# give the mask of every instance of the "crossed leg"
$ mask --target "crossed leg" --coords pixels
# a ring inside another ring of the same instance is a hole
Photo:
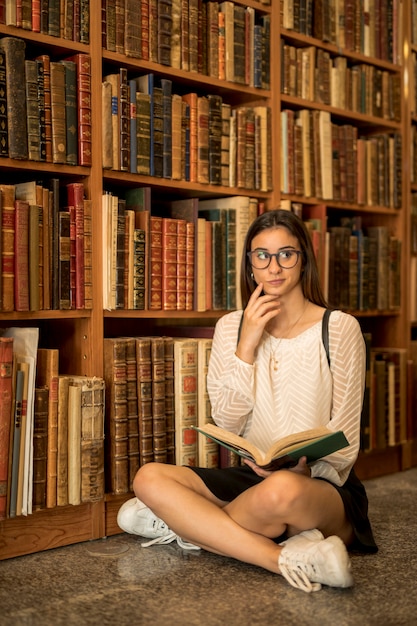
[[[272,474],[257,485],[250,488],[228,503],[217,499],[206,486],[201,478],[189,468],[155,463],[143,465],[136,475],[133,486],[135,495],[143,502],[180,537],[209,551],[255,565],[279,574],[278,559],[282,548],[272,540],[286,532],[290,537],[305,530],[317,528],[326,536],[337,535],[348,545],[353,537],[352,528],[346,517],[342,500],[338,492],[329,483],[284,470]]]

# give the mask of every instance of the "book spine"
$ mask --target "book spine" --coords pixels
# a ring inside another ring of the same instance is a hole
[[[154,460],[153,451],[153,435],[152,412],[152,374],[151,351],[151,340],[147,337],[136,337],[136,344],[137,387],[138,408],[139,440],[139,454],[141,466]]]
[[[51,106],[51,96],[50,73],[50,57],[46,55],[42,55],[36,58],[39,65],[38,69],[39,75],[39,79],[43,77],[43,96],[44,118],[45,150],[45,162],[52,162],[52,129]],[[41,151],[42,149],[42,136],[41,138]],[[40,86],[40,92],[42,89]]]
[[[6,71],[7,113],[8,127],[9,157],[16,159],[28,159],[28,154],[27,120],[26,105],[26,87],[25,64],[25,41],[12,37],[3,37],[0,41],[0,49],[5,53]]]
[[[91,148],[92,130],[91,83],[91,58],[89,54],[79,53],[67,59],[75,63],[76,67],[77,107],[78,138],[77,147],[77,152],[78,164],[84,166],[90,166],[92,162],[92,152]]]
[[[190,427],[197,422],[197,377],[198,373],[197,362],[197,341],[193,339],[174,339],[174,371],[176,438],[176,465],[197,466],[197,443],[196,432]]]
[[[151,340],[151,357],[152,379],[152,421],[153,443],[153,454],[155,462],[166,462],[166,425],[165,402],[165,343],[163,337],[153,337]]]
[[[135,58],[141,58],[141,4],[135,0],[127,0],[125,8],[125,33],[124,52],[127,56]]]
[[[151,215],[150,222],[149,262],[150,263],[149,272],[150,281],[149,302],[149,308],[152,310],[158,310],[162,309],[162,264],[163,260],[162,253],[163,248],[162,243],[162,218]]]
[[[63,310],[70,309],[71,304],[70,283],[70,267],[71,263],[70,244],[70,215],[68,211],[60,211],[58,214],[58,222],[59,226],[58,230],[59,234],[59,251],[58,274],[58,282],[59,304],[58,308]]]
[[[74,221],[74,241],[75,247],[74,251],[75,261],[75,284],[74,305],[76,309],[85,309],[85,292],[84,243],[84,229],[85,225],[84,206],[84,187],[83,183],[71,183],[67,185],[67,199],[68,207],[74,207],[75,220]]]
[[[78,161],[78,125],[77,102],[77,68],[73,61],[64,60],[62,63],[65,69],[64,75],[65,81],[65,115],[66,137],[66,163],[70,165],[77,165]]]
[[[3,311],[13,311],[15,306],[14,295],[15,261],[15,185],[0,185],[2,209],[1,214],[1,303]]]
[[[46,508],[47,461],[47,453],[48,431],[47,425],[48,421],[48,402],[49,392],[48,388],[35,388],[34,405],[33,447],[33,510],[37,510]]]
[[[29,302],[29,203],[23,200],[15,200],[15,257],[16,261],[15,266],[14,291],[15,311],[30,311]]]
[[[51,109],[52,131],[52,153],[53,163],[57,163],[66,164],[66,159],[67,148],[66,141],[66,118],[65,95],[65,69],[61,62],[50,62],[50,69],[51,91]]]
[[[19,472],[19,463],[22,427],[22,415],[23,395],[24,375],[21,370],[16,371],[15,396],[14,400],[13,427],[13,436],[12,455],[10,496],[9,507],[9,517],[12,518],[16,516],[17,510],[17,499]]]
[[[105,451],[106,465],[110,471],[106,474],[107,490],[116,494],[126,493],[129,487],[128,482],[128,432],[126,382],[126,345],[124,340],[105,338],[104,343],[104,364],[105,398],[106,413],[105,418]]]
[[[11,420],[12,415],[13,373],[13,338],[9,337],[0,337],[0,440],[0,520],[7,518],[7,500],[8,488],[9,466],[9,448]]]

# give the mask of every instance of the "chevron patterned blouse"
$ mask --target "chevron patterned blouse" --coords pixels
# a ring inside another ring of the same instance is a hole
[[[247,438],[264,451],[275,441],[290,434],[323,425],[332,430],[343,430],[351,446],[312,464],[312,476],[325,478],[338,485],[344,483],[357,457],[360,440],[360,425],[365,379],[365,345],[359,324],[353,316],[340,311],[333,311],[329,320],[330,371],[322,339],[322,323],[317,323],[294,338],[275,338],[265,332],[258,348],[255,362],[251,365],[240,360],[235,353],[242,311],[234,311],[222,317],[216,324],[207,379],[207,386],[212,408],[212,416],[217,425]],[[276,369],[270,365],[275,360],[277,364]]]

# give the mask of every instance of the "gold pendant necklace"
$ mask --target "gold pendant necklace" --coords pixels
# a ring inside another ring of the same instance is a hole
[[[278,366],[279,362],[276,355],[280,345],[283,339],[287,338],[291,332],[300,321],[304,314],[308,304],[308,299],[301,314],[293,324],[288,329],[284,336],[280,337],[278,343],[275,347],[275,349],[272,348],[272,334],[269,338],[270,352],[270,359],[269,364],[271,370],[272,368],[274,372],[278,371]]]

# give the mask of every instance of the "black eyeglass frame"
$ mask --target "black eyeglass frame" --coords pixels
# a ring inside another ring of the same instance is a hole
[[[285,249],[275,253],[270,253],[266,251],[263,251],[265,255],[269,257],[269,260],[266,266],[261,268],[253,265],[252,260],[252,254],[258,251],[257,250],[249,251],[247,252],[247,256],[250,264],[252,268],[257,269],[263,270],[268,268],[270,264],[273,257],[275,257],[277,263],[281,269],[293,269],[297,265],[299,258],[303,251],[291,249]],[[288,267],[283,266],[280,262],[279,257],[283,254],[290,252],[296,254],[296,261],[292,266]]]

